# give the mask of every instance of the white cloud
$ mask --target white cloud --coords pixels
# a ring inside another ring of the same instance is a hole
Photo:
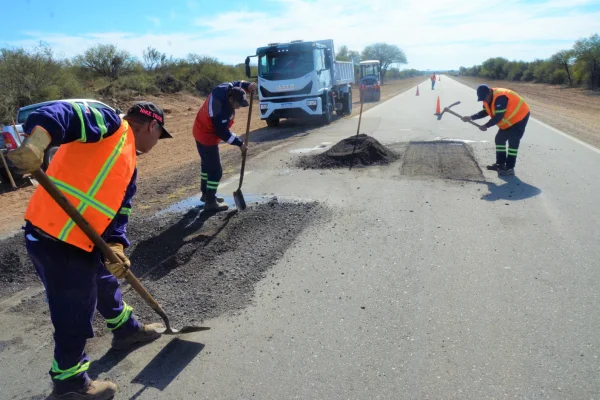
[[[589,36],[598,31],[599,11],[583,11],[577,7],[597,4],[597,0],[551,0],[529,4],[519,0],[507,0],[495,5],[475,0],[373,0],[354,4],[340,0],[270,0],[263,9],[238,9],[213,15],[195,14],[193,33],[153,34],[112,33],[71,36],[56,34],[29,34],[30,39],[11,44],[22,45],[35,44],[42,38],[58,50],[70,56],[95,43],[113,43],[139,56],[148,44],[177,58],[192,53],[207,54],[229,63],[240,63],[257,48],[271,42],[281,42],[298,39],[308,40],[332,38],[338,47],[344,44],[355,50],[362,50],[366,45],[377,42],[395,43],[406,52],[409,63],[406,67],[421,69],[447,69],[477,64],[490,57],[501,56],[511,59],[532,60],[536,58],[546,58],[560,49],[570,47],[576,39]],[[189,0],[186,4],[191,11],[198,5]]]
[[[160,18],[156,17],[153,17],[147,16],[146,19],[153,23],[156,27],[160,27],[161,23],[161,22]]]

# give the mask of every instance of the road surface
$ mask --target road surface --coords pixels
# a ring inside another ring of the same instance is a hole
[[[305,230],[258,285],[253,304],[245,310],[205,322],[212,330],[175,339],[165,338],[130,354],[99,377],[113,377],[120,386],[119,399],[594,399],[600,398],[600,317],[600,228],[600,189],[597,174],[600,169],[600,152],[536,121],[533,114],[522,141],[515,176],[502,178],[484,168],[494,162],[494,129],[484,133],[448,114],[438,121],[434,114],[438,95],[443,106],[461,100],[455,111],[469,115],[481,110],[474,91],[444,76],[433,91],[425,80],[417,97],[412,89],[364,113],[361,130],[401,153],[403,158],[390,165],[356,169],[318,170],[293,168],[299,153],[312,154],[356,132],[357,118],[347,119],[275,148],[249,161],[243,194],[274,194],[283,198],[318,200],[330,208],[330,215]],[[36,377],[34,394],[46,389],[51,345],[35,355],[46,362],[34,362],[32,352],[19,358],[10,366],[2,359],[3,391],[17,399],[28,374]],[[222,191],[235,190],[233,182]]]

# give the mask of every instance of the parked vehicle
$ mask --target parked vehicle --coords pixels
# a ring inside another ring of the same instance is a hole
[[[26,121],[28,116],[36,110],[46,105],[59,101],[71,102],[98,109],[102,109],[107,108],[120,114],[122,112],[118,109],[115,109],[99,101],[91,99],[65,99],[63,100],[56,100],[39,103],[23,107],[18,110],[16,118],[16,125],[6,125],[2,126],[2,133],[0,136],[0,150],[5,154],[10,150],[14,150],[20,146],[24,138],[23,125]],[[46,170],[59,146],[48,147],[45,153],[42,169]],[[20,179],[23,174],[11,163],[9,159],[5,157],[13,178]],[[0,162],[0,172],[6,179],[8,177],[3,165]]]
[[[380,101],[381,91],[380,61],[377,60],[366,60],[359,63],[360,77],[360,83],[359,88],[361,95],[364,95],[364,101]]]
[[[260,115],[262,120],[266,120],[268,126],[277,126],[282,118],[319,118],[325,125],[332,122],[334,109],[337,115],[350,114],[352,109],[352,98],[351,85],[354,81],[354,68],[352,62],[335,61],[334,42],[330,39],[325,40],[307,41],[296,40],[289,43],[272,43],[265,47],[258,48],[255,55],[246,58],[246,75],[251,79],[250,66],[250,58],[258,57],[258,86]]]

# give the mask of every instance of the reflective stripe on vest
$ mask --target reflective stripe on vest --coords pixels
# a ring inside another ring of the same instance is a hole
[[[94,197],[100,189],[109,172],[110,172],[113,167],[117,157],[120,155],[127,137],[127,129],[122,134],[120,139],[110,156],[105,162],[87,193],[82,196],[80,191],[79,196],[73,195],[81,201],[77,209],[81,215],[83,214],[87,207],[91,205],[112,220],[117,212],[106,205],[97,201]],[[64,241],[75,226],[75,222],[70,218],[60,231],[58,239]],[[53,179],[54,182],[60,184],[64,187],[68,187],[77,190],[73,187],[69,186],[66,182],[62,182],[56,179]]]
[[[60,190],[98,233],[102,235],[120,210],[127,215],[130,210],[121,207],[128,186],[135,170],[136,156],[134,136],[126,121],[122,121],[120,128],[111,135],[95,143],[84,143],[77,141],[61,145],[55,155],[48,169],[47,174]],[[60,208],[43,188],[38,185],[30,201],[24,218],[49,235],[87,251],[93,250],[93,244],[68,215]],[[100,113],[100,118],[96,117],[96,121],[100,127],[104,121]],[[78,114],[83,118],[81,109],[77,106]],[[100,128],[103,133],[104,128]]]
[[[530,110],[525,100],[512,90],[500,88],[492,88],[493,92],[492,105],[491,110],[489,105],[484,100],[483,104],[485,111],[493,118],[497,112],[505,111],[504,118],[499,121],[496,125],[501,129],[507,129],[525,118],[525,117]],[[503,95],[508,98],[508,102],[506,110],[495,110],[495,102],[496,98]]]

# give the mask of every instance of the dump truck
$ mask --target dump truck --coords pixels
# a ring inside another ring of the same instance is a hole
[[[288,43],[271,43],[256,50],[256,54],[245,58],[246,74],[248,78],[257,78],[260,116],[271,127],[278,126],[281,118],[295,118],[300,119],[319,118],[323,124],[332,123],[334,110],[337,115],[349,115],[352,111],[352,85],[354,81],[354,66],[352,62],[335,61],[334,41],[330,39],[310,41],[295,40]],[[258,76],[251,76],[250,62],[253,57],[257,58]]]

